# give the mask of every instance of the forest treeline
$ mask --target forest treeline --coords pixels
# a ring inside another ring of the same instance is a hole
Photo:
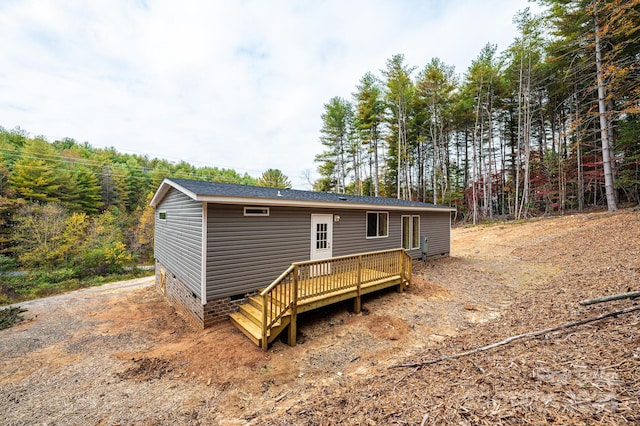
[[[402,54],[392,56],[378,73],[365,73],[350,97],[332,97],[323,107],[321,139],[325,150],[316,157],[320,178],[313,184],[316,190],[411,199],[456,206],[459,220],[472,222],[497,217],[523,218],[534,214],[581,210],[592,204],[614,210],[619,203],[640,203],[640,0],[538,0],[546,8],[542,16],[534,16],[526,9],[513,18],[520,33],[507,50],[498,54],[496,46],[487,43],[461,77],[454,68],[436,57],[421,68],[407,64]],[[42,137],[32,137],[21,129],[6,130],[0,126],[0,304],[32,295],[34,287],[45,292],[63,283],[69,289],[88,278],[122,272],[129,266],[153,262],[153,213],[148,201],[164,177],[172,177],[289,188],[292,184],[279,170],[269,169],[259,178],[216,167],[196,167],[141,155],[119,153],[113,148],[97,148],[68,138],[51,142]],[[27,278],[6,273],[16,269],[30,272]]]
[[[23,129],[6,130],[0,126],[0,274],[0,302],[19,299],[39,285],[50,288],[64,282],[68,286],[79,286],[84,278],[119,273],[133,265],[153,263],[153,209],[148,202],[164,177],[187,178],[232,183],[291,187],[288,179],[278,170],[269,169],[259,178],[216,167],[195,167],[185,162],[175,163],[142,155],[118,153],[114,148],[101,149],[68,138],[50,142],[41,137],[30,137]],[[28,270],[31,274],[25,278],[6,273],[16,269]]]
[[[434,58],[421,68],[407,64],[402,54],[392,56],[378,74],[369,71],[359,80],[351,97],[334,96],[323,107],[321,135],[324,151],[316,157],[321,177],[315,184],[317,190],[388,196],[451,205],[458,208],[458,219],[472,222],[499,217],[523,218],[532,215],[583,209],[590,205],[605,206],[614,211],[619,203],[640,203],[640,0],[538,0],[545,10],[541,16],[533,16],[528,8],[513,18],[520,33],[507,50],[499,54],[495,45],[487,44],[462,76],[439,58]]]

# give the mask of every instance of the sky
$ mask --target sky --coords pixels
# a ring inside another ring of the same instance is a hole
[[[436,56],[462,75],[487,43],[497,44],[499,53],[505,50],[518,34],[512,16],[527,7],[538,10],[525,0],[328,0],[324,1],[234,0],[191,1],[187,0],[0,0],[0,125],[9,131],[18,126],[32,136],[43,136],[50,141],[67,137],[101,148],[114,146],[118,151],[191,163],[196,166],[231,168],[258,178],[268,167],[282,170],[297,189],[311,189],[306,176],[317,178],[315,156],[323,150],[319,140],[324,106],[333,96],[350,98],[361,77],[368,71],[378,75],[393,54],[404,53],[407,64],[421,69]]]

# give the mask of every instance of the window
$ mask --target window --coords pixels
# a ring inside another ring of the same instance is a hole
[[[160,220],[166,220],[167,216],[167,213],[164,211],[160,211],[158,214],[159,221]]]
[[[402,247],[405,249],[410,249],[410,233],[411,223],[410,221],[411,217],[409,216],[402,216]]]
[[[418,215],[410,216],[402,216],[402,247],[405,249],[416,249],[420,248],[420,216]]]
[[[366,237],[371,238],[388,237],[388,212],[367,212]]]
[[[316,249],[328,249],[328,223],[316,223]]]
[[[244,216],[269,216],[269,208],[267,207],[244,207]]]
[[[412,216],[412,249],[415,249],[420,248],[420,216],[416,215],[417,216]]]

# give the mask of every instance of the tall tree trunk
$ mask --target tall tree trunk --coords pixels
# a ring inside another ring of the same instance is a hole
[[[521,51],[519,75],[518,98],[518,126],[516,140],[517,143],[516,158],[515,191],[514,208],[516,219],[520,219],[521,212],[519,206],[519,200],[520,196],[519,192],[520,186],[520,173],[522,157],[521,154],[521,149],[522,121],[522,108],[523,86],[524,58],[524,30],[523,28],[521,40]]]
[[[379,183],[379,166],[378,143],[378,135],[376,130],[374,130],[373,145],[374,153],[373,151],[374,157],[374,174],[373,178],[374,188],[374,194],[376,197],[380,196]]]
[[[615,191],[615,187],[612,164],[612,143],[609,139],[607,113],[605,99],[605,93],[602,69],[602,58],[600,38],[599,34],[600,30],[597,13],[597,9],[594,8],[595,42],[596,70],[598,94],[598,101],[603,164],[603,169],[605,181],[605,188],[608,211],[617,211]]]
[[[432,200],[433,204],[437,204],[437,181],[438,159],[438,139],[437,116],[435,102],[432,98],[431,104],[430,133],[432,144],[432,174],[431,178],[432,194]]]
[[[398,129],[397,152],[397,166],[396,170],[397,176],[397,199],[401,199],[401,180],[402,172],[401,174],[402,166],[401,168],[402,160],[402,132],[401,107],[399,102],[398,107]]]
[[[488,182],[487,185],[487,193],[486,200],[488,213],[490,218],[493,218],[493,181],[492,177],[493,165],[493,157],[492,159],[493,151],[493,124],[491,107],[487,110],[488,118],[488,164],[487,173],[486,173]],[[491,106],[491,100],[489,104]]]
[[[354,190],[357,195],[362,195],[362,185],[360,173],[360,159],[359,161],[360,151],[357,146],[353,146],[352,159],[354,174],[355,186]]]
[[[472,167],[472,207],[473,225],[477,224],[478,209],[477,200],[477,193],[476,186],[478,175],[478,157],[477,153],[478,137],[478,128],[480,117],[480,99],[481,91],[479,88],[478,92],[478,98],[476,108],[475,127],[474,125],[473,141],[472,152],[473,150]],[[482,79],[479,85],[482,86]]]
[[[532,118],[531,107],[531,58],[529,57],[526,73],[526,84],[523,93],[524,100],[523,111],[523,120],[524,169],[524,177],[522,198],[520,204],[518,218],[527,216],[529,207],[530,175],[531,138]]]
[[[469,133],[466,128],[464,131],[464,169],[463,182],[464,194],[463,196],[465,205],[467,205],[468,200],[467,197],[467,189],[469,181]]]
[[[585,199],[584,188],[584,175],[582,155],[582,146],[581,141],[578,141],[577,146],[577,162],[578,184],[578,209],[581,213],[584,209],[584,203]]]

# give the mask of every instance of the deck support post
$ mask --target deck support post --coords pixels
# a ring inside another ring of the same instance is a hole
[[[359,314],[361,311],[361,294],[362,272],[362,255],[359,255],[357,261],[357,292],[356,296],[354,300],[354,306],[353,310],[355,314]]]
[[[266,351],[268,348],[268,322],[267,309],[270,308],[268,305],[269,296],[266,293],[262,298],[262,332],[261,345],[262,349]]]
[[[397,292],[399,293],[403,293],[403,291],[405,283],[405,268],[404,261],[405,263],[404,254],[404,250],[400,249],[398,253],[399,253],[400,260],[399,258],[401,281],[397,288]]]
[[[288,327],[288,345],[292,347],[296,345],[297,325],[297,305],[298,299],[299,269],[298,265],[294,265],[293,274],[293,286],[292,303],[291,310],[290,323]]]

